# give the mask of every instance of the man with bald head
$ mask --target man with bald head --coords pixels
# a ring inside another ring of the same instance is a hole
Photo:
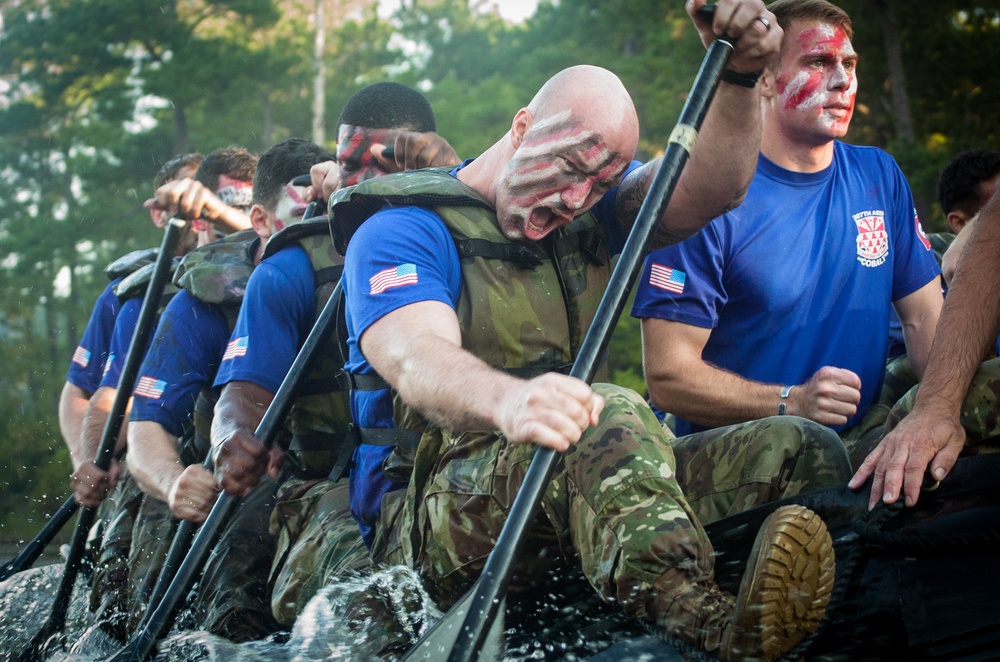
[[[416,567],[434,598],[447,607],[475,580],[499,533],[537,445],[564,452],[543,500],[543,514],[534,522],[519,576],[522,581],[549,570],[580,565],[601,597],[689,642],[728,659],[774,659],[817,626],[829,596],[833,567],[829,537],[820,519],[806,509],[783,510],[765,525],[757,556],[736,600],[713,583],[713,551],[678,482],[670,446],[652,411],[636,393],[605,384],[592,386],[564,374],[576,355],[609,279],[613,254],[620,252],[660,162],[635,163],[639,124],[630,97],[617,76],[597,67],[577,66],[556,74],[513,119],[510,131],[477,158],[454,169],[426,170],[374,179],[334,195],[332,216],[347,245],[343,283],[347,304],[353,413],[362,437],[351,479],[352,503],[376,562]],[[750,181],[760,133],[759,100],[751,87],[722,84],[687,168],[658,228],[657,246],[689,236],[721,211],[737,204]],[[724,32],[736,39],[730,81],[762,68],[779,50],[781,34],[760,0],[721,0],[713,23],[694,20],[705,42]],[[761,582],[762,567],[777,562],[779,529],[803,569],[778,582]],[[410,479],[406,490],[379,492],[381,474]],[[778,601],[796,608],[781,611],[767,605]],[[744,494],[720,496],[743,504]],[[705,2],[690,2],[692,17]]]

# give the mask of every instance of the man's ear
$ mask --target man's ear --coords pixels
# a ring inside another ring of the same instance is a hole
[[[514,149],[518,149],[522,142],[533,121],[533,116],[530,110],[526,108],[521,108],[515,115],[512,121],[511,132],[511,138]]]
[[[260,204],[255,204],[251,207],[250,214],[251,224],[255,232],[260,238],[265,240],[269,238],[272,233],[270,219],[269,215]]]
[[[953,210],[947,214],[946,220],[950,232],[957,235],[970,220],[970,216],[961,210]]]
[[[762,97],[769,99],[775,97],[777,93],[775,87],[775,75],[769,67],[766,67],[761,76],[758,83],[757,88]]]

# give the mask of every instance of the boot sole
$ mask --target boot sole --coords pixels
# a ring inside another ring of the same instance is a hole
[[[736,631],[744,636],[737,649],[747,654],[738,657],[772,662],[790,650],[818,628],[830,599],[835,577],[835,557],[832,540],[822,519],[812,511],[802,506],[779,507],[763,524],[752,549],[749,561],[753,564],[752,571],[745,578],[737,599],[736,615],[739,620]]]

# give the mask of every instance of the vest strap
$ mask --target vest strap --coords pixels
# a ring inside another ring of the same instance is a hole
[[[361,443],[368,445],[381,446],[395,446],[414,449],[418,446],[422,433],[413,430],[398,428],[372,428],[359,426],[358,429],[360,433]]]
[[[390,388],[390,386],[378,373],[364,374],[346,373],[349,381],[351,390],[364,391],[373,391]]]
[[[522,268],[534,270],[543,263],[544,257],[536,250],[531,247],[519,244],[494,242],[479,238],[467,238],[454,241],[460,258],[475,257],[500,260],[513,263]]]

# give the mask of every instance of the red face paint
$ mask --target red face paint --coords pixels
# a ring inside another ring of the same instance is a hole
[[[783,121],[821,134],[825,138],[842,137],[847,131],[853,112],[857,87],[856,66],[857,56],[850,41],[842,27],[814,22],[794,22],[786,36],[786,46],[775,81],[778,105],[785,111]]]
[[[282,230],[285,226],[300,222],[308,204],[304,197],[310,186],[297,187],[288,182],[283,193],[279,198],[275,207],[274,216],[274,231]]]
[[[507,167],[497,193],[498,218],[502,230],[509,239],[536,241],[581,215],[594,205],[609,189],[618,184],[628,164],[626,159],[608,148],[601,136],[579,125],[567,112],[537,122],[531,126]]]
[[[370,148],[375,144],[393,145],[397,131],[388,129],[371,129],[349,125],[341,125],[338,135],[337,161],[340,167],[341,187],[346,187],[388,173],[371,153]]]

